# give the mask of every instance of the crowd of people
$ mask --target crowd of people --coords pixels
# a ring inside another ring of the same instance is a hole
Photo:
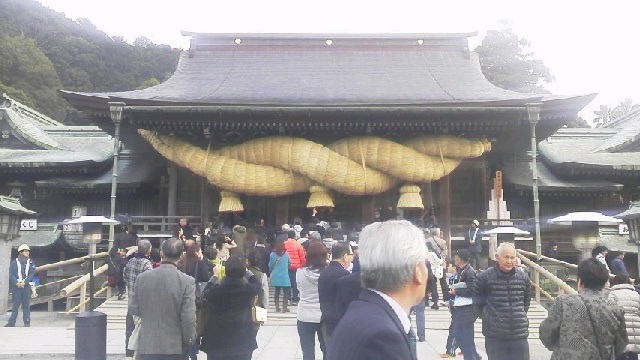
[[[304,360],[316,359],[316,343],[321,350],[323,359],[336,360],[363,359],[417,359],[416,342],[425,341],[425,308],[448,307],[451,320],[442,358],[482,359],[475,345],[474,324],[481,317],[486,354],[490,360],[525,360],[530,358],[528,312],[532,296],[532,287],[527,271],[519,265],[516,245],[503,241],[496,249],[495,261],[482,271],[477,247],[483,236],[475,220],[465,234],[466,246],[454,252],[450,260],[446,242],[437,228],[419,228],[405,220],[390,220],[344,230],[337,223],[283,224],[273,235],[258,228],[234,227],[230,229],[191,228],[187,219],[181,219],[173,237],[164,241],[156,255],[150,241],[137,239],[131,227],[119,238],[111,252],[117,276],[118,295],[128,294],[125,347],[127,358],[152,359],[196,359],[199,351],[205,352],[208,359],[251,359],[261,323],[256,314],[273,300],[276,312],[288,313],[295,307],[297,330]],[[552,359],[637,359],[640,351],[640,295],[624,264],[624,254],[609,254],[607,247],[597,246],[590,257],[577,266],[578,295],[558,295],[539,328],[540,340],[552,353]],[[29,285],[36,268],[29,259],[29,248],[25,245],[19,248],[20,257],[11,263],[11,281],[14,299],[12,315],[7,326],[15,326],[18,307],[30,292]],[[24,324],[29,327],[29,306],[23,305]],[[417,334],[412,329],[411,316],[415,316]],[[274,287],[274,298],[270,299],[269,287]]]

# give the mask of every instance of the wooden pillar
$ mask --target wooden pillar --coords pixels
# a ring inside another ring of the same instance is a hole
[[[433,198],[432,185],[431,183],[427,183],[422,186],[422,191],[423,203],[425,207],[425,210],[428,211],[433,204]],[[429,219],[425,219],[425,221],[427,220]]]
[[[482,199],[481,197],[482,204],[481,209],[483,214],[487,214],[488,209],[488,205],[491,191],[491,189],[487,187],[488,181],[488,166],[487,161],[483,158],[481,161],[481,184],[482,190],[481,188]]]
[[[177,167],[173,164],[169,164],[168,169],[168,179],[169,177],[168,186],[168,192],[167,216],[177,216],[177,197],[178,183],[177,178],[178,174],[177,171]]]
[[[375,201],[374,196],[362,196],[362,224],[369,224],[375,222]]]
[[[289,196],[285,196],[276,198],[276,225],[280,226],[281,225],[289,222]]]
[[[211,218],[211,200],[212,194],[211,187],[205,178],[202,178],[201,191],[201,219],[202,227],[205,228],[206,224]]]
[[[438,219],[438,223],[444,235],[444,240],[446,240],[448,245],[448,258],[451,259],[451,254],[452,250],[451,245],[451,216],[450,211],[451,207],[450,200],[450,176],[446,176],[441,178],[439,182],[439,198],[440,207]]]

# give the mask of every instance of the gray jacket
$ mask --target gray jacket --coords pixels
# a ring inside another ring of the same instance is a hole
[[[129,304],[129,310],[131,314],[140,316],[141,320],[140,336],[138,346],[139,354],[178,354],[185,353],[196,338],[195,279],[183,273],[171,264],[163,264],[156,269],[141,273],[137,278],[134,286],[135,290],[133,297]]]
[[[546,318],[540,325],[539,336],[544,346],[553,351],[551,360],[593,360],[612,359],[614,354],[617,356],[623,353],[628,342],[624,319],[623,309],[619,306],[613,304],[602,291],[587,290],[579,295],[559,295],[556,299]],[[590,318],[585,303],[591,309]]]

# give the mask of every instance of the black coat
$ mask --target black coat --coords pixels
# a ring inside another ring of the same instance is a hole
[[[336,309],[341,319],[345,313],[350,303],[358,299],[363,288],[361,283],[359,271],[343,277],[337,281],[336,290]]]
[[[497,265],[480,273],[476,278],[473,295],[478,302],[478,310],[482,317],[483,336],[506,340],[525,339],[529,336],[529,323],[527,315],[531,299],[531,287],[528,275],[523,271],[516,268],[505,274]]]
[[[409,336],[405,333],[399,318],[391,307],[381,296],[370,290],[364,289],[360,295],[359,299],[351,303],[346,313],[333,333],[328,348],[327,360],[368,360],[372,359],[401,360],[416,359],[415,354],[412,350]]]
[[[333,260],[321,273],[318,280],[318,287],[320,307],[322,313],[321,318],[321,322],[325,323],[330,336],[337,325],[340,318],[340,314],[337,309],[337,285],[338,279],[350,274],[341,264]]]
[[[473,298],[474,294],[473,293],[475,285],[476,277],[476,271],[471,265],[467,264],[464,268],[457,270],[458,277],[453,284],[463,282],[467,284],[467,288],[456,289],[455,296],[468,297]],[[473,305],[469,305],[465,306],[453,307],[453,311],[463,311],[463,318],[465,322],[474,322],[477,318],[475,308]]]
[[[249,353],[257,348],[256,335],[252,319],[252,309],[254,298],[261,290],[261,284],[259,279],[252,275],[248,279],[224,277],[221,282],[208,286],[204,293],[204,298],[212,305],[212,312],[203,334],[200,349],[206,353],[215,356],[230,356]]]

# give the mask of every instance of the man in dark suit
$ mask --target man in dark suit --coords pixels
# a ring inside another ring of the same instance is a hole
[[[347,269],[353,261],[353,254],[348,243],[343,241],[339,241],[331,248],[332,261],[321,273],[318,280],[318,287],[320,307],[322,312],[321,319],[321,329],[326,343],[330,343],[330,338],[340,318],[336,305],[337,291],[337,282],[340,278],[350,274]]]
[[[195,280],[177,269],[176,264],[183,252],[184,248],[183,242],[176,238],[171,238],[164,241],[161,246],[162,265],[154,270],[142,272],[136,279],[133,296],[129,304],[129,310],[132,315],[141,316],[141,325],[138,346],[138,352],[143,360],[185,360],[189,349],[196,336]]]
[[[464,237],[467,248],[471,255],[471,259],[470,264],[476,269],[480,269],[480,255],[482,251],[482,240],[483,232],[479,229],[479,220],[473,220],[469,229],[465,232]]]
[[[424,235],[422,231],[406,220],[391,220],[371,224],[364,228],[360,236],[359,251],[361,264],[360,273],[363,289],[358,300],[352,302],[334,332],[328,347],[328,360],[385,359],[383,360],[417,359],[415,348],[415,336],[411,330],[409,315],[410,309],[424,298],[427,283],[428,271],[425,262],[427,254]]]

